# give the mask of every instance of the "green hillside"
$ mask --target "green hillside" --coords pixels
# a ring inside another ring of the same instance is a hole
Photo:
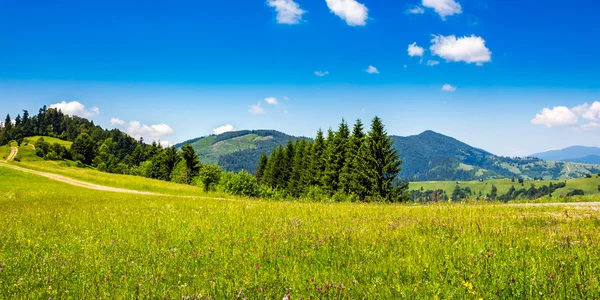
[[[426,131],[420,134],[406,137],[392,136],[393,143],[400,153],[403,160],[402,171],[398,177],[413,181],[467,180],[509,178],[517,177],[529,180],[533,179],[560,180],[584,177],[587,174],[593,174],[600,173],[600,166],[577,163],[545,161],[537,158],[513,158],[497,156],[481,149],[476,148],[450,137],[431,131]],[[194,139],[177,145],[179,147],[186,143],[190,143],[203,162],[221,165],[225,170],[238,171],[244,169],[252,172],[256,169],[258,160],[262,152],[270,153],[277,147],[297,138],[283,133],[271,130],[256,130],[231,132]]]
[[[438,181],[416,182],[412,182],[408,185],[410,190],[444,190],[447,195],[451,195],[458,184],[462,188],[469,188],[476,195],[480,194],[485,195],[491,193],[492,186],[496,186],[499,195],[504,194],[513,186],[517,189],[529,188],[533,183],[537,188],[551,183],[556,184],[560,182],[566,182],[566,187],[558,189],[553,195],[558,196],[564,196],[568,193],[576,189],[584,190],[585,195],[600,195],[598,188],[600,185],[600,179],[597,175],[590,178],[582,178],[563,180],[525,180],[521,186],[516,179],[514,183],[511,179],[501,179],[478,181]]]
[[[70,141],[65,141],[57,138],[46,136],[34,136],[30,137],[27,137],[23,140],[29,144],[36,144],[34,143],[40,139],[38,138],[43,138],[46,143],[51,144],[57,143],[61,145],[67,147],[65,148],[70,149],[72,142]]]
[[[284,145],[290,141],[294,141],[299,138],[292,136],[273,130],[244,130],[246,131],[229,132],[218,135],[212,135],[187,141],[176,145],[177,148],[189,143],[200,157],[200,160],[205,163],[219,164],[224,170],[239,172],[237,171],[246,170],[252,173],[256,170],[258,160],[262,152],[271,153],[277,146]]]

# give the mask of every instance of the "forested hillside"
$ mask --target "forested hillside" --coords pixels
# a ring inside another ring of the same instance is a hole
[[[246,130],[242,131],[229,132],[218,135],[212,135],[194,139],[175,145],[178,148],[189,143],[194,149],[203,163],[219,164],[224,170],[237,172],[244,170],[255,173],[261,153],[269,154],[279,146],[285,145],[290,141],[294,142],[299,139],[307,139],[304,138],[292,136],[273,130]]]

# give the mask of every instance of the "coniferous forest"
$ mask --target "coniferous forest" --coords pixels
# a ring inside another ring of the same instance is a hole
[[[298,198],[322,201],[376,201],[397,202],[410,200],[407,192],[408,184],[399,184],[397,178],[401,168],[401,160],[379,117],[374,118],[367,133],[361,121],[357,120],[352,129],[343,120],[336,131],[329,129],[326,136],[319,130],[314,141],[306,139],[289,140],[285,147],[281,145],[268,156],[263,152],[254,175],[246,171],[236,172],[223,172],[218,165],[202,164],[193,148],[187,144],[179,148],[161,146],[157,141],[147,145],[142,139],[136,140],[118,129],[106,130],[84,118],[65,115],[59,110],[43,107],[32,117],[27,110],[13,120],[7,114],[0,132],[0,146],[15,141],[20,146],[26,137],[41,136],[35,143],[36,155],[47,160],[71,160],[81,167],[92,167],[105,172],[140,176],[185,184],[193,184],[203,187],[205,191],[219,191],[235,195],[268,198]],[[44,136],[52,137],[73,142],[70,149],[58,144],[50,144],[44,140]]]

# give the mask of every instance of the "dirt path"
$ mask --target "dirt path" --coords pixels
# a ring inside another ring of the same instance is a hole
[[[5,162],[12,161],[17,154],[18,152],[18,148],[16,147],[11,147],[11,153],[10,153],[5,161]]]
[[[3,163],[5,164],[0,164],[0,166],[44,177],[53,180],[68,184],[79,187],[95,190],[101,191],[121,193],[142,195],[161,196],[184,198],[210,199],[213,200],[234,200],[236,199],[221,198],[201,196],[185,196],[173,195],[151,192],[142,191],[119,188],[109,187],[90,183],[78,180],[55,174],[38,171],[20,167],[11,164],[7,164]]]
[[[90,183],[78,180],[55,174],[49,173],[28,169],[5,163],[1,163],[0,167],[4,167],[48,178],[57,181],[79,187],[101,191],[121,193],[142,195],[159,196],[202,199],[221,200],[236,200],[236,199],[199,196],[182,196],[142,191],[119,188],[109,187]],[[501,205],[510,206],[531,207],[554,206],[600,206],[600,202],[564,202],[560,203],[526,203],[504,204],[498,204]]]

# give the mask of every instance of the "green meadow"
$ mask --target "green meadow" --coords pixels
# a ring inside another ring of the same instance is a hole
[[[600,231],[600,213],[597,207],[575,206],[513,206],[489,204],[384,205],[380,204],[271,202],[252,200],[214,200],[175,196],[186,194],[173,190],[174,196],[167,197],[112,193],[84,189],[0,166],[0,212],[0,299],[34,298],[93,298],[280,299],[290,293],[290,299],[410,299],[456,298],[462,299],[549,298],[600,298]]]
[[[486,180],[482,182],[478,181],[461,181],[458,185],[462,188],[468,187],[477,195],[481,192],[482,196],[491,193],[492,186],[496,186],[498,190],[498,195],[505,194],[513,185],[516,189],[529,188],[532,184],[538,187],[551,184],[555,184],[561,182],[566,182],[566,187],[556,190],[554,195],[559,197],[564,196],[568,193],[576,189],[580,189],[584,191],[586,195],[591,195],[600,196],[600,192],[598,188],[600,185],[600,177],[595,175],[591,178],[581,178],[565,180],[525,180],[522,186],[516,178],[513,183],[512,179],[504,179]],[[443,189],[450,197],[457,185],[457,181],[430,181],[428,182],[412,182],[408,185],[410,190],[432,190]]]

